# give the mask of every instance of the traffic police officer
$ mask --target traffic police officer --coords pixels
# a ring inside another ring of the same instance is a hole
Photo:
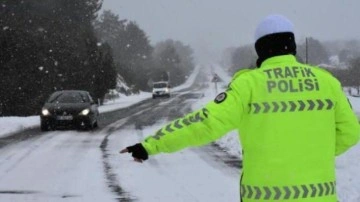
[[[186,147],[203,145],[218,139],[233,129],[238,129],[243,151],[243,166],[240,184],[240,193],[242,202],[279,201],[318,202],[336,202],[335,161],[335,156],[343,153],[359,141],[359,124],[355,116],[338,80],[323,69],[298,62],[295,57],[296,47],[292,22],[280,15],[269,15],[257,27],[255,35],[255,48],[258,55],[257,68],[252,70],[243,70],[234,75],[233,79],[226,92],[220,94],[202,109],[191,113],[170,123],[142,142],[123,149],[121,153],[130,152],[136,161],[142,161],[147,159],[149,155],[154,155],[162,152],[169,153],[177,151]]]

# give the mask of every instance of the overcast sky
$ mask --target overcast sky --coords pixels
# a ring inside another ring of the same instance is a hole
[[[258,22],[266,16],[270,14],[281,14],[286,16],[295,24],[295,32],[297,40],[304,40],[304,38],[309,36],[321,40],[350,39],[356,39],[360,38],[360,0],[300,0],[296,1],[292,0],[104,0],[103,9],[109,9],[120,16],[121,19],[125,19],[136,21],[139,25],[147,34],[152,44],[169,38],[181,41],[186,44],[190,45],[195,49],[197,57],[202,61],[207,57],[214,58],[225,48],[254,43],[253,37],[255,28]]]

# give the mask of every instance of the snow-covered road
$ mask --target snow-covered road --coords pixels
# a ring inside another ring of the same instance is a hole
[[[32,139],[9,146],[1,150],[0,157],[0,197],[0,201],[59,201],[66,198],[70,201],[110,201],[114,198],[108,190],[107,185],[103,177],[104,173],[99,146],[105,134],[83,132],[63,131],[44,133],[40,138]]]
[[[131,198],[141,201],[152,202],[198,202],[239,201],[239,169],[223,164],[222,161],[216,162],[216,159],[203,157],[204,153],[194,149],[189,149],[173,154],[164,154],[152,157],[145,163],[136,163],[127,155],[118,155],[118,150],[139,141],[149,134],[153,134],[158,127],[154,127],[150,127],[144,130],[135,130],[131,127],[115,133],[109,137],[108,151],[109,153],[109,161],[114,172],[120,176],[118,180],[122,188],[131,192]]]

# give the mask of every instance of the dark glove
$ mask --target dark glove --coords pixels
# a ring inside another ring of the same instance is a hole
[[[141,143],[137,143],[139,144],[136,144],[132,146],[127,147],[127,151],[128,153],[132,153],[132,157],[137,158],[135,159],[147,160],[148,158],[148,154],[144,147],[143,147]]]

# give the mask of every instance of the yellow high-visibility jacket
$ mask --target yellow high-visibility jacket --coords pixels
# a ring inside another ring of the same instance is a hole
[[[239,129],[239,136],[243,149],[243,167],[240,185],[240,194],[243,202],[270,202],[277,201],[316,202],[336,202],[335,175],[335,156],[343,153],[358,142],[360,131],[358,121],[346,97],[338,80],[325,70],[297,62],[295,57],[291,55],[271,57],[264,61],[259,69],[241,71],[235,75],[227,91],[218,95],[215,100],[209,103],[202,109],[189,114],[182,118],[175,120],[159,130],[156,134],[145,139],[142,143],[150,156],[161,152],[169,153],[177,151],[186,147],[204,145],[217,139],[233,129]]]

